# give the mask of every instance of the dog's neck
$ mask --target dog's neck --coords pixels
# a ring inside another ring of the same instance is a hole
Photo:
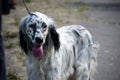
[[[48,55],[52,53],[50,52],[54,52],[54,45],[50,35],[48,34],[46,38],[45,44],[43,44],[43,50],[45,55]]]

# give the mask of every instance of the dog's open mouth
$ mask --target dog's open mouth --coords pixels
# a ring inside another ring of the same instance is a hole
[[[43,56],[43,46],[41,45],[34,44],[32,49],[32,53],[34,57],[38,58],[42,58]]]

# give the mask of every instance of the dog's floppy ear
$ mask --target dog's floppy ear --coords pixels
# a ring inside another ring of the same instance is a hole
[[[49,28],[50,35],[52,39],[55,50],[58,50],[60,46],[59,35],[56,30],[54,26],[52,24]]]
[[[25,39],[25,36],[21,30],[20,29],[19,34],[20,45],[24,52],[27,54],[27,43]]]
[[[25,30],[22,29],[26,29],[23,27],[27,26],[25,24],[25,20],[23,21],[21,21],[19,31],[19,39],[20,45],[24,52],[27,54],[27,48],[28,50],[27,45],[27,43],[26,40],[27,42],[25,34]]]

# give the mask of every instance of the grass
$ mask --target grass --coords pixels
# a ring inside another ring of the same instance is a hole
[[[25,2],[30,3],[32,1],[30,0],[25,0]]]
[[[7,29],[3,29],[2,33],[4,42],[5,49],[6,47],[7,49],[10,48],[15,48],[18,44],[18,38],[17,40],[18,36],[18,30]]]
[[[10,39],[14,38],[17,38],[18,34],[18,31],[16,30],[7,29],[3,29],[2,31],[2,35],[6,38],[12,38]]]
[[[7,80],[22,80],[16,73],[12,72],[11,72],[7,74]]]
[[[14,17],[15,25],[18,26],[19,26],[20,21],[20,17],[19,17],[16,15],[12,16]]]
[[[90,8],[84,7],[80,7],[82,8],[78,8],[78,12],[84,12],[88,10]]]
[[[13,42],[5,42],[4,44],[5,48],[12,48],[16,47],[16,44]]]

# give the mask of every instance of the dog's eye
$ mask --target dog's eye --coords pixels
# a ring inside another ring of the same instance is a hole
[[[36,26],[36,23],[32,23],[34,24],[31,24],[28,26],[32,28]]]
[[[44,22],[42,25],[42,29],[43,27],[44,29],[48,27],[47,26]]]
[[[47,28],[47,25],[44,25],[43,28]]]

